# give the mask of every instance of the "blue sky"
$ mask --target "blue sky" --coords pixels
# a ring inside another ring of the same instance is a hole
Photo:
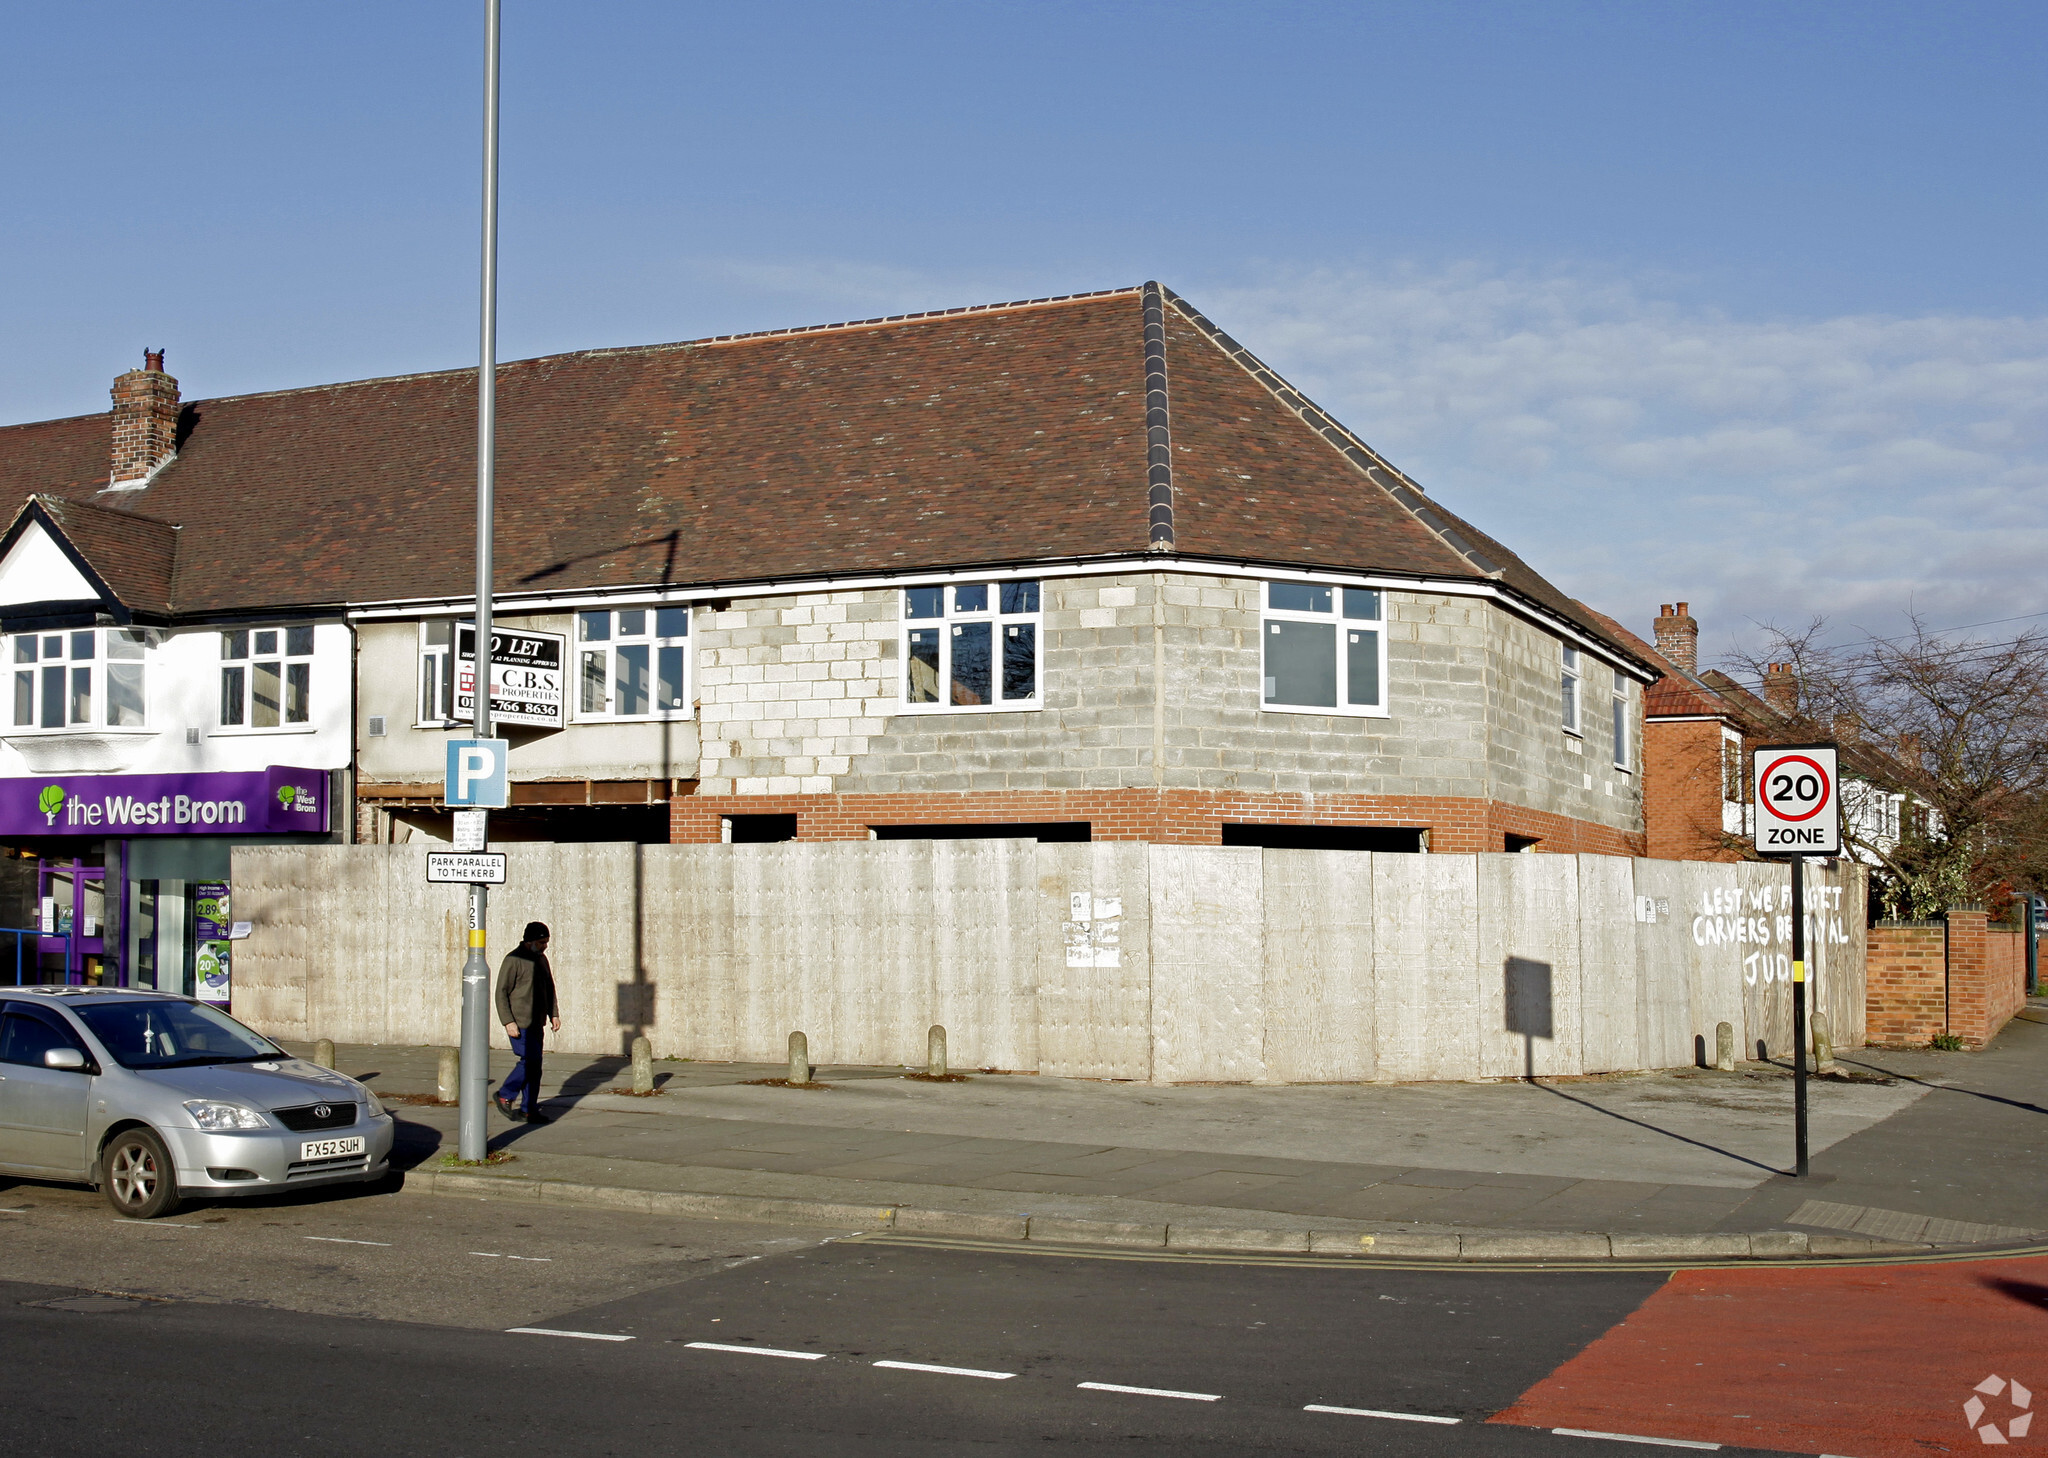
[[[1810,613],[1889,632],[1909,604],[1940,626],[2048,611],[2048,393],[2046,8],[2037,4],[928,4],[642,5],[506,2],[502,335],[507,358],[1166,280],[1461,511],[1514,545],[1562,585],[1644,631],[1658,601],[1691,600],[1712,651]],[[111,377],[160,344],[191,398],[457,365],[474,359],[480,3],[6,6],[0,106],[10,144],[0,156],[0,422],[102,410]]]

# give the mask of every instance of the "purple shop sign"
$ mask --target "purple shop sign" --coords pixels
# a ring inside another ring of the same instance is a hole
[[[272,765],[260,771],[116,775],[49,775],[0,780],[0,838],[70,835],[122,838],[155,835],[325,833],[329,825],[328,772]]]

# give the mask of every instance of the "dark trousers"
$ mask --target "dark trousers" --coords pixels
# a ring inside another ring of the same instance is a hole
[[[538,1021],[510,1040],[513,1053],[519,1060],[502,1084],[496,1097],[507,1103],[521,1102],[523,1112],[533,1113],[538,1103],[542,1072],[545,1022]]]

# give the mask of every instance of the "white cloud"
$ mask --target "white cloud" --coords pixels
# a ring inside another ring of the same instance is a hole
[[[1938,625],[2048,611],[2048,318],[1854,316],[1803,321],[1742,319],[1673,301],[1639,280],[1580,272],[1524,273],[1465,267],[1276,271],[1251,283],[1201,290],[1198,305],[1452,507],[1510,544],[1563,587],[1645,631],[1658,602],[1691,600],[1710,652],[1746,635],[1753,620],[1799,621],[1815,613],[1889,633],[1909,604]]]

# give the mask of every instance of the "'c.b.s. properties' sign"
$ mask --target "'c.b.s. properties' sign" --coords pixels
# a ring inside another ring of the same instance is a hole
[[[560,728],[566,724],[565,636],[493,627],[490,672],[490,711],[493,722]],[[475,624],[460,624],[457,632],[455,716],[464,719],[473,717],[475,678]]]
[[[79,835],[110,837],[250,833],[325,833],[330,825],[327,771],[274,766],[257,771],[165,774],[28,776],[0,781],[0,837]]]

